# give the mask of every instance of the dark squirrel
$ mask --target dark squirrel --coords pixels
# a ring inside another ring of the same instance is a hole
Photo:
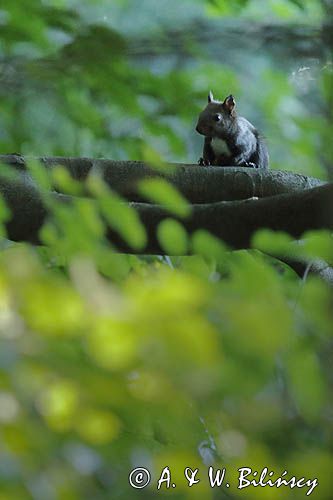
[[[267,147],[264,140],[261,136],[258,131],[249,121],[242,117],[237,115],[235,109],[236,103],[234,97],[230,94],[223,102],[214,99],[212,92],[210,92],[208,98],[208,103],[206,107],[200,114],[196,128],[197,132],[205,136],[203,152],[203,157],[199,159],[199,165],[239,166],[268,169],[269,163],[269,156]]]

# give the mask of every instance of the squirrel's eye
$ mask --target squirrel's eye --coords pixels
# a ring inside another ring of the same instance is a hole
[[[221,114],[218,114],[218,113],[214,115],[214,121],[218,122],[221,121]]]

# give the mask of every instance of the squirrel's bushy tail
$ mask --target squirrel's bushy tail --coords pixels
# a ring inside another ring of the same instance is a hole
[[[256,155],[256,159],[254,163],[259,167],[257,168],[262,168],[266,169],[269,168],[269,155],[267,146],[264,138],[258,134],[257,137],[257,148],[255,154]]]

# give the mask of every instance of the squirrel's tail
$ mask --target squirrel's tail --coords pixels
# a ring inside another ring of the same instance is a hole
[[[257,146],[256,155],[257,157],[255,162],[258,167],[258,168],[262,168],[266,169],[269,168],[269,155],[267,146],[265,140],[262,136],[258,135],[257,138]]]

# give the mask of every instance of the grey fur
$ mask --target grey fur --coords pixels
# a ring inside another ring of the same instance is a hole
[[[205,109],[200,113],[196,129],[201,134],[205,136],[203,156],[198,162],[203,165],[244,166],[258,168],[268,168],[269,162],[269,157],[267,147],[263,139],[255,127],[245,118],[237,115],[235,111],[235,101],[232,95],[228,96],[223,102],[215,100],[211,91],[208,97],[208,103]],[[221,152],[221,145],[212,139],[219,139],[225,142],[226,145],[225,152]]]

